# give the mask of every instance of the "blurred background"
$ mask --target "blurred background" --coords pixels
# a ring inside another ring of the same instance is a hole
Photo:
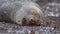
[[[42,10],[45,14],[45,16],[52,16],[59,17],[60,15],[60,9],[59,11],[60,7],[60,0],[36,0],[34,1],[40,5]]]

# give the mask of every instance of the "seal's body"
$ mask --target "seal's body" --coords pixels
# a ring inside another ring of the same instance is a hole
[[[29,25],[29,24],[31,25],[36,24],[34,25],[38,24],[36,25],[40,24],[40,22],[42,23],[43,21],[43,15],[44,17],[43,13],[40,8],[39,5],[29,0],[4,0],[2,1],[0,0],[1,1],[0,4],[1,2],[0,7],[0,20],[10,20],[16,22],[17,24],[24,25]],[[36,22],[36,23],[35,24],[35,22]],[[40,20],[41,20],[41,21],[40,21]]]

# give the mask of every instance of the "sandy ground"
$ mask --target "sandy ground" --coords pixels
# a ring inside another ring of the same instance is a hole
[[[53,28],[55,27],[47,26],[20,26],[16,24],[7,23],[3,22],[0,22],[0,34],[37,34],[41,33],[42,34],[60,34],[60,31],[59,31],[55,29]]]

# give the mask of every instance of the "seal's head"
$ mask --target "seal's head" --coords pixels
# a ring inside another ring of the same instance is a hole
[[[15,20],[17,24],[24,25],[38,25],[43,22],[43,19],[42,19],[44,15],[43,14],[43,13],[40,8],[36,3],[32,2],[23,2],[22,5],[21,9],[19,9],[16,13]]]

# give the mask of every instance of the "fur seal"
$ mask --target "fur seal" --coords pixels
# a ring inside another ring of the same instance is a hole
[[[43,13],[40,8],[40,6],[36,3],[30,0],[0,0],[1,1],[0,4],[1,2],[0,7],[0,20],[3,20],[10,21],[10,20],[15,22],[16,23],[20,25],[40,25],[38,24],[43,23],[44,14]]]

